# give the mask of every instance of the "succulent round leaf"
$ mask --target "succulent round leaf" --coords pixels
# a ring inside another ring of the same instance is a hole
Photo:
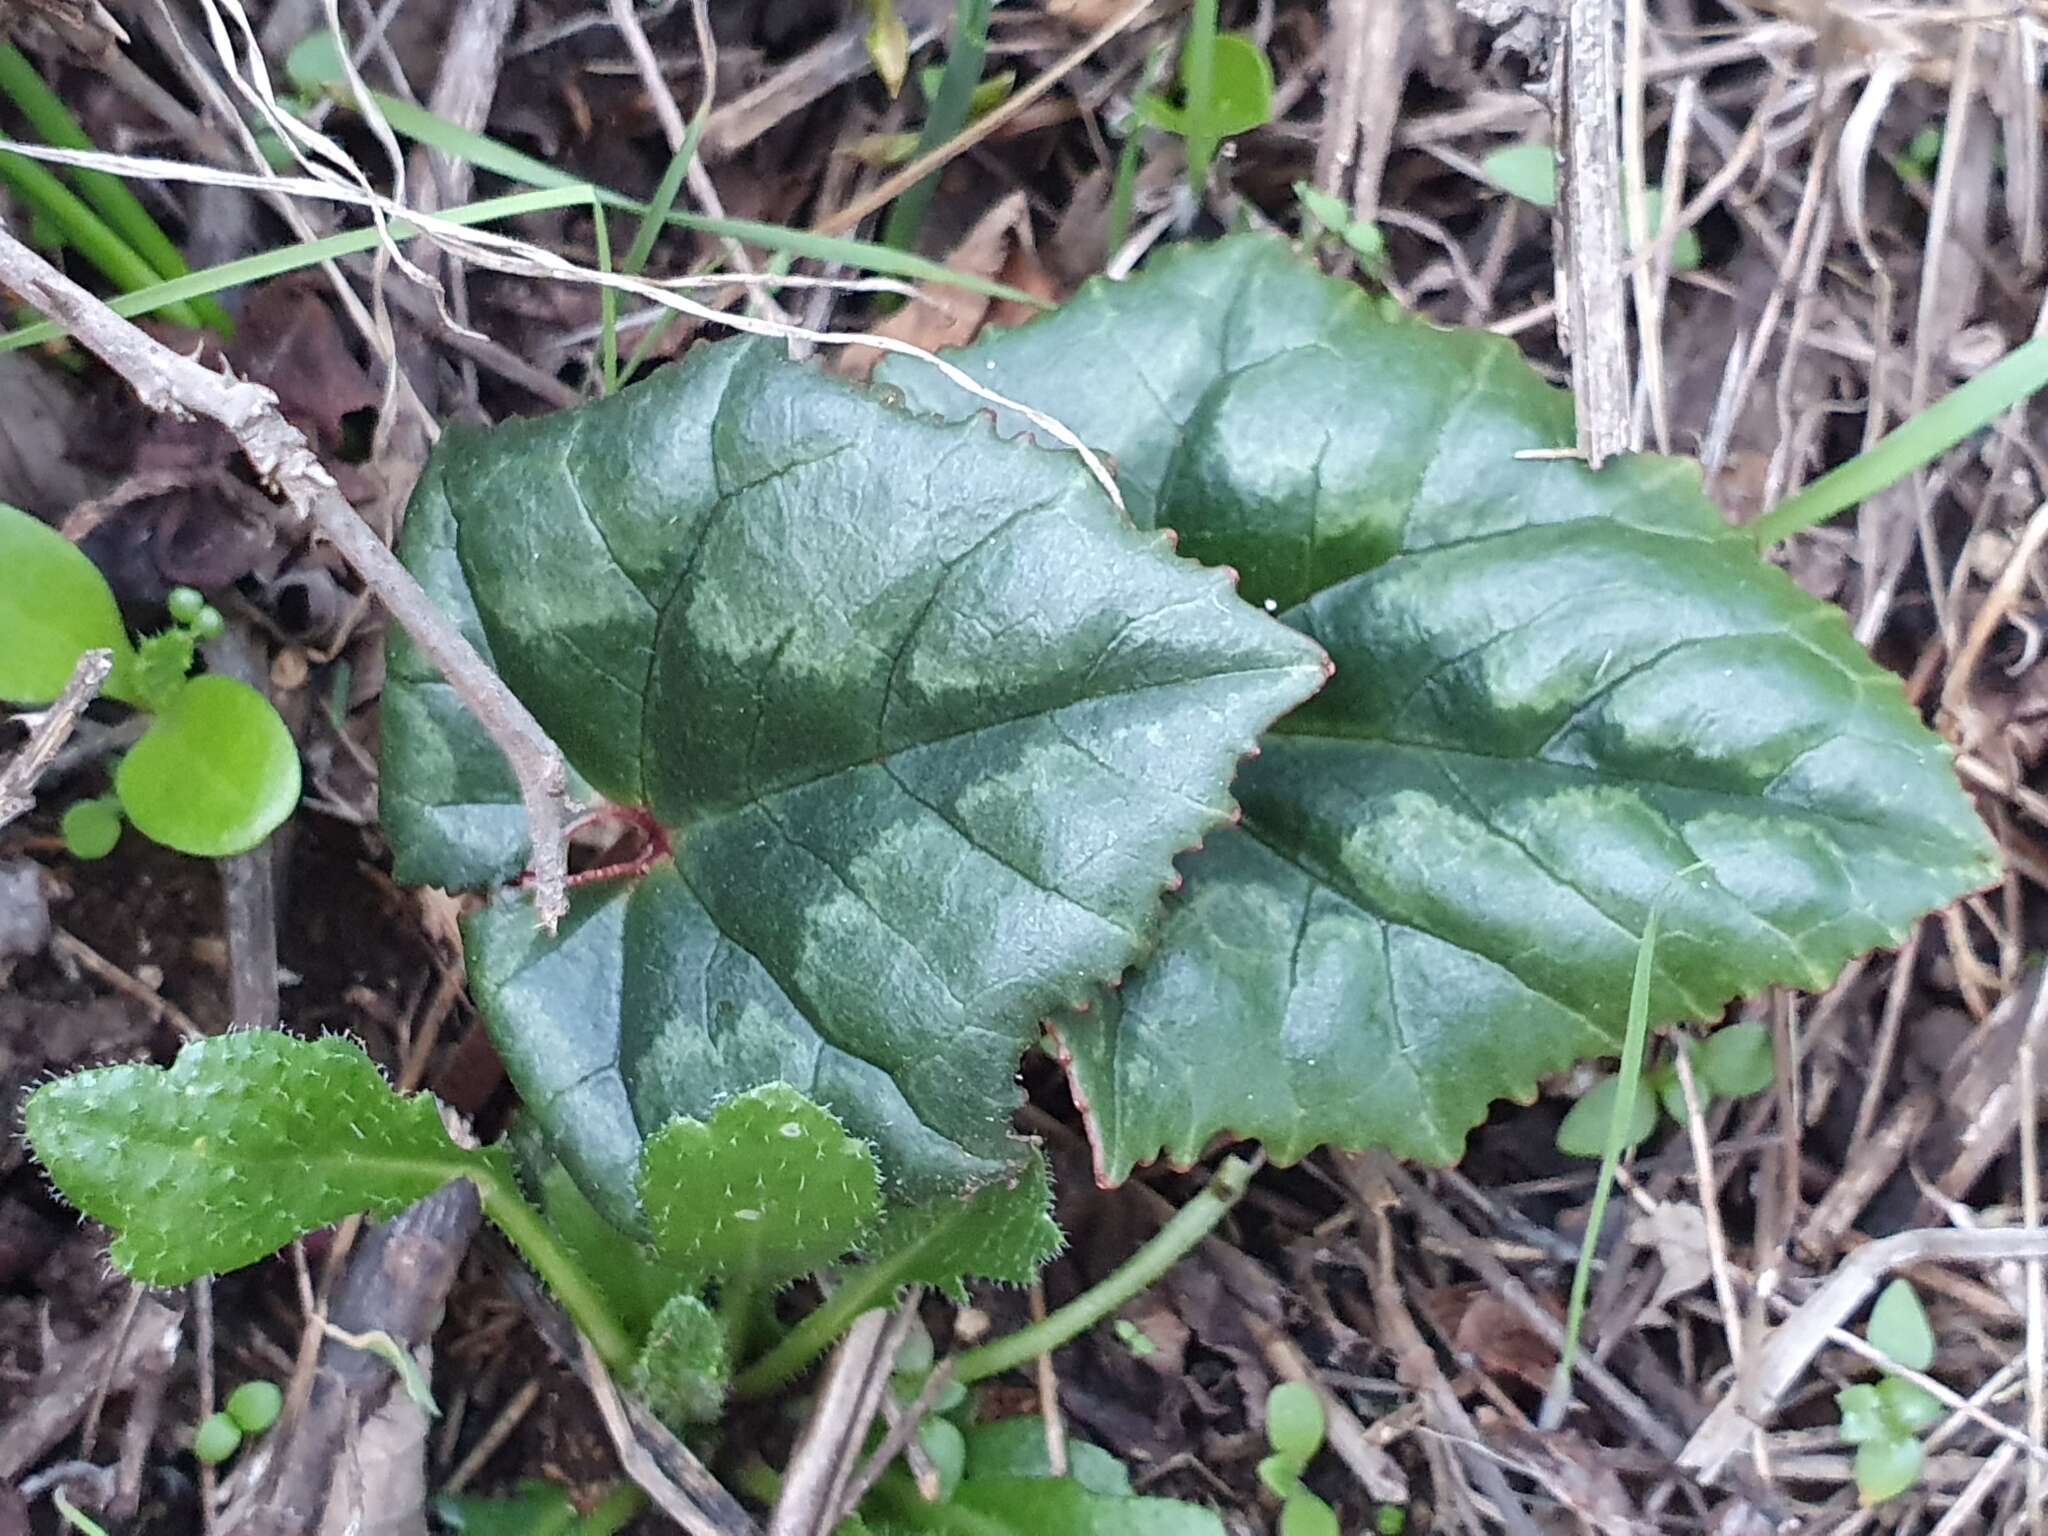
[[[60,1191],[75,1206],[116,1231],[110,1256],[127,1275],[148,1285],[169,1286],[241,1267],[275,1252],[290,1240],[357,1212],[386,1217],[474,1170],[498,1174],[499,1153],[465,1149],[452,1142],[430,1097],[399,1097],[358,1044],[340,1037],[306,1040],[264,1029],[207,1038],[184,1046],[171,1066],[123,1065],[86,1070],[45,1083],[28,1098],[23,1118],[29,1143]]]
[[[1702,1087],[1720,1096],[1739,1098],[1763,1091],[1774,1081],[1775,1059],[1769,1029],[1759,1021],[1746,1020],[1718,1029],[1699,1044],[1693,1059]]]
[[[43,705],[57,698],[85,650],[111,649],[116,667],[101,690],[111,698],[126,699],[127,671],[134,653],[111,589],[88,557],[58,531],[22,510],[0,502],[0,700],[25,705]]]
[[[1233,765],[1269,722],[1318,687],[1325,663],[1313,644],[1239,601],[1226,576],[1175,557],[1166,538],[1132,528],[1073,458],[906,413],[889,401],[742,342],[705,347],[618,396],[547,419],[446,436],[415,490],[402,552],[411,570],[476,641],[598,794],[656,820],[673,854],[643,877],[582,888],[556,935],[537,933],[526,902],[504,898],[469,924],[471,976],[502,1058],[562,1158],[611,1220],[637,1225],[632,1179],[642,1135],[766,1082],[791,1082],[875,1146],[892,1188],[912,1199],[1008,1177],[1025,1156],[1010,1130],[1016,1062],[1045,1013],[1120,972],[1151,938],[1174,856],[1230,816]],[[386,701],[384,812],[401,878],[450,885],[505,879],[524,860],[523,828],[510,779],[415,650],[397,646]]]
[[[1716,1016],[1728,999],[1773,983],[1823,987],[1851,955],[1895,941],[1915,917],[1991,878],[1995,851],[1956,782],[1947,751],[1853,638],[1841,612],[1802,593],[1706,500],[1693,464],[1627,456],[1597,471],[1552,455],[1574,443],[1571,406],[1498,337],[1440,329],[1387,311],[1356,287],[1325,278],[1275,240],[1248,237],[1162,253],[1139,278],[1089,286],[1061,311],[959,353],[959,365],[1000,392],[1052,412],[1114,461],[1140,525],[1178,528],[1183,552],[1240,569],[1243,591],[1325,646],[1338,668],[1330,687],[1281,722],[1237,784],[1245,820],[1182,862],[1188,878],[1156,952],[1097,1011],[1060,1020],[1057,1034],[1110,1181],[1162,1152],[1191,1161],[1220,1133],[1257,1137],[1283,1162],[1327,1141],[1448,1161],[1495,1098],[1532,1096],[1540,1075],[1619,1048],[1639,938],[1651,905],[1670,892],[1651,992],[1652,1023]],[[936,376],[890,366],[880,374],[926,410],[963,416],[972,402]]]
[[[1611,1075],[1602,1077],[1577,1098],[1560,1123],[1554,1141],[1560,1151],[1572,1156],[1602,1158],[1605,1153],[1611,1123],[1620,1103],[1621,1078]],[[1658,1096],[1649,1083],[1641,1084],[1631,1103],[1630,1119],[1623,1131],[1621,1146],[1624,1151],[1639,1145],[1655,1131],[1657,1124]],[[1683,1118],[1684,1103],[1680,1098],[1676,1118]]]
[[[182,852],[205,857],[223,857],[253,849],[293,812],[300,796],[301,772],[296,743],[274,707],[252,687],[232,677],[207,675],[193,678],[176,690],[116,770],[115,788],[128,819],[149,838]]]

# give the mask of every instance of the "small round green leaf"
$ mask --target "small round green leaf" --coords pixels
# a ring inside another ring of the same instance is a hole
[[[118,802],[109,796],[78,802],[66,809],[60,823],[60,831],[68,851],[80,859],[93,860],[105,857],[118,843],[122,827],[122,819]]]
[[[1738,1098],[1761,1092],[1771,1085],[1776,1070],[1769,1028],[1759,1022],[1747,1021],[1719,1028],[1699,1046],[1695,1066],[1701,1083],[1720,1096]]]
[[[1610,1122],[1614,1116],[1619,1095],[1619,1078],[1603,1077],[1574,1104],[1558,1127],[1556,1142],[1558,1149],[1570,1155],[1595,1158],[1604,1157]],[[1658,1104],[1651,1092],[1638,1090],[1623,1141],[1624,1151],[1639,1145],[1656,1129]]]
[[[1484,157],[1481,167],[1487,178],[1503,191],[1539,207],[1550,208],[1556,206],[1558,195],[1555,151],[1547,144],[1521,143],[1500,148]]]
[[[192,625],[206,606],[205,598],[197,589],[187,586],[179,586],[171,589],[165,600],[165,607],[171,618],[178,624],[188,626]]]
[[[1263,1458],[1257,1463],[1256,1471],[1260,1482],[1277,1497],[1284,1500],[1291,1497],[1300,1487],[1300,1465],[1291,1457],[1277,1452]]]
[[[269,1429],[279,1418],[283,1405],[283,1393],[275,1383],[265,1380],[253,1380],[240,1385],[230,1395],[225,1406],[226,1413],[245,1434],[257,1434]]]
[[[216,1412],[200,1424],[194,1434],[192,1448],[195,1458],[204,1464],[217,1465],[232,1456],[240,1446],[244,1432],[226,1412]]]
[[[1855,1461],[1855,1478],[1862,1502],[1867,1506],[1881,1503],[1911,1488],[1918,1477],[1924,1460],[1923,1448],[1918,1440],[1909,1435],[1871,1439],[1860,1446]]]
[[[938,1475],[941,1501],[949,1500],[960,1484],[967,1458],[966,1444],[962,1431],[948,1419],[927,1416],[918,1426],[917,1437]]]
[[[1279,1524],[1279,1536],[1342,1536],[1335,1512],[1323,1499],[1303,1489],[1287,1499],[1282,1508]]]
[[[1313,1387],[1302,1381],[1288,1381],[1276,1385],[1269,1394],[1266,1405],[1266,1423],[1268,1440],[1274,1451],[1292,1460],[1298,1469],[1306,1467],[1321,1447],[1325,1431],[1325,1418],[1322,1403]]]
[[[913,1321],[893,1364],[892,1375],[922,1379],[932,1368],[935,1357],[935,1347],[929,1332],[920,1321]]]
[[[1840,1419],[1840,1434],[1846,1443],[1859,1445],[1895,1433],[1896,1429],[1887,1412],[1886,1406],[1875,1385],[1864,1383],[1849,1387],[1836,1394],[1836,1404]]]
[[[1259,128],[1272,120],[1274,78],[1270,63],[1255,41],[1241,34],[1227,33],[1215,36],[1209,93],[1206,101],[1188,100],[1184,132],[1223,139]]]
[[[1917,1433],[1930,1427],[1944,1417],[1948,1411],[1947,1406],[1931,1392],[1914,1382],[1901,1377],[1889,1376],[1877,1384],[1875,1391],[1881,1403],[1883,1413],[1896,1430],[1907,1433]]]
[[[0,502],[0,699],[29,706],[50,703],[62,690],[83,652],[102,647],[114,652],[115,670],[101,690],[111,698],[126,699],[125,674],[133,652],[112,592],[95,566],[76,546],[42,521],[12,506]]]
[[[1936,1341],[1927,1315],[1913,1287],[1901,1277],[1892,1281],[1880,1295],[1872,1310],[1865,1332],[1867,1340],[1897,1364],[1911,1370],[1924,1371],[1933,1363]]]
[[[151,839],[185,853],[206,857],[221,857],[251,850],[291,814],[299,799],[301,779],[298,753],[288,728],[262,694],[236,679],[210,675],[191,679],[123,760],[116,774],[116,789],[129,819]]]

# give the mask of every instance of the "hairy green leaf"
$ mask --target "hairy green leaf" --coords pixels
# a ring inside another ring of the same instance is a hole
[[[128,819],[151,839],[182,852],[207,857],[221,857],[253,849],[296,809],[302,784],[297,745],[274,707],[252,687],[232,677],[207,675],[193,678],[174,692],[115,772],[115,788]]]
[[[1360,289],[1325,278],[1275,240],[1248,236],[1164,253],[1137,279],[1090,285],[1060,312],[959,354],[972,377],[1059,417],[1114,460],[1138,523],[1179,529],[1183,552],[1241,570],[1243,591],[1322,643],[1338,666],[1332,685],[1281,723],[1237,784],[1246,817],[1182,864],[1189,878],[1156,951],[1097,1011],[1061,1019],[1056,1030],[1110,1181],[1161,1152],[1191,1161],[1221,1132],[1257,1137],[1283,1162],[1327,1141],[1447,1161],[1495,1098],[1531,1096],[1540,1075],[1618,1047],[1643,921],[1660,892],[1672,891],[1652,986],[1652,1022],[1715,1017],[1728,999],[1772,983],[1823,987],[1850,955],[1895,941],[1914,917],[1992,877],[1995,852],[1954,779],[1948,752],[1853,639],[1841,611],[1804,595],[1717,515],[1692,464],[1643,455],[1603,467],[1516,455],[1573,444],[1572,408],[1501,339],[1389,316]],[[935,375],[891,366],[880,374],[923,408],[958,417],[975,404]],[[1708,878],[1671,882],[1696,862]]]
[[[638,1224],[632,1181],[642,1134],[766,1082],[791,1082],[874,1146],[892,1189],[914,1199],[1007,1177],[1025,1157],[1009,1130],[1017,1059],[1044,1015],[1120,971],[1153,936],[1173,856],[1229,816],[1232,765],[1268,722],[1317,687],[1324,662],[1311,644],[1236,600],[1226,577],[1177,559],[1162,536],[1131,528],[1072,457],[944,425],[743,342],[701,347],[640,385],[572,413],[444,438],[414,494],[403,557],[518,692],[596,792],[651,815],[673,851],[642,877],[582,887],[557,935],[537,933],[527,902],[503,899],[469,924],[470,975],[507,1068],[568,1166],[610,1220]],[[400,878],[449,885],[503,879],[523,861],[523,828],[506,771],[415,651],[399,644],[387,693],[383,795]]]
[[[984,1186],[963,1202],[941,1201],[891,1210],[862,1249],[871,1262],[891,1266],[897,1284],[926,1284],[964,1302],[966,1280],[977,1279],[1015,1285],[1028,1285],[1060,1250],[1065,1240],[1053,1216],[1048,1166],[1042,1154],[1034,1153],[1019,1176]]]
[[[697,1296],[679,1293],[669,1299],[658,1314],[630,1375],[631,1384],[660,1420],[679,1432],[692,1425],[715,1422],[722,1413],[730,1375],[725,1325]]]
[[[43,1084],[29,1099],[23,1115],[30,1145],[68,1201],[116,1231],[111,1258],[126,1274],[148,1285],[169,1286],[255,1262],[303,1234],[360,1211],[384,1218],[472,1171],[495,1173],[501,1153],[460,1148],[449,1136],[430,1097],[399,1097],[361,1048],[343,1037],[303,1040],[273,1031],[250,1031],[185,1044],[170,1068],[124,1065],[87,1070]]]
[[[721,1105],[706,1122],[681,1117],[647,1139],[639,1176],[640,1198],[658,1251],[678,1272],[698,1281],[740,1276],[757,1285],[778,1285],[840,1258],[854,1246],[879,1209],[878,1175],[871,1148],[847,1133],[837,1119],[786,1084],[776,1083],[749,1090]]]
[[[39,519],[8,504],[0,503],[0,700],[26,705],[49,704],[62,690],[83,651],[101,648],[112,649],[116,666],[101,690],[114,699],[128,699],[127,676],[134,654],[111,589],[92,562],[67,539]]]

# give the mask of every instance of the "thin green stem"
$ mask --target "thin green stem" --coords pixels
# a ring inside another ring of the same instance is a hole
[[[1207,1188],[1186,1203],[1158,1233],[1110,1275],[1082,1295],[1031,1326],[956,1357],[954,1379],[965,1386],[1023,1364],[1065,1344],[1129,1302],[1159,1279],[1214,1228],[1246,1192],[1253,1170],[1252,1165],[1233,1156],[1221,1163]]]
[[[86,167],[68,167],[62,173],[100,215],[163,280],[186,275],[190,269],[181,251],[120,178],[108,172]],[[87,152],[97,147],[30,61],[15,46],[0,39],[0,88],[44,141],[53,146]],[[195,319],[179,323],[204,323],[224,332],[232,330],[232,320],[218,304],[202,300],[190,306]]]
[[[606,1299],[600,1286],[583,1270],[540,1213],[519,1192],[508,1171],[494,1158],[480,1157],[463,1171],[479,1189],[484,1212],[520,1252],[591,1342],[607,1367],[615,1372],[628,1368],[636,1355],[633,1341]]]
[[[1999,415],[2048,384],[2048,336],[2037,336],[2006,354],[1998,362],[1905,421],[1871,447],[1784,500],[1750,526],[1759,549],[1766,549],[1893,485],[1996,419]]]
[[[1120,251],[1129,235],[1134,209],[1135,185],[1141,162],[1145,126],[1134,114],[1127,123],[1128,133],[1119,151],[1108,212],[1107,252],[1114,254]]]
[[[971,115],[974,94],[986,64],[989,22],[994,0],[956,0],[953,34],[941,83],[917,139],[913,160],[949,142],[965,128]],[[941,176],[936,172],[911,186],[896,199],[885,225],[882,239],[884,245],[900,250],[912,250]]]
[[[914,1259],[916,1248],[874,1264],[851,1270],[837,1289],[787,1333],[770,1351],[739,1374],[733,1382],[733,1395],[744,1400],[763,1397],[785,1383],[830,1348],[861,1314],[885,1303]]]

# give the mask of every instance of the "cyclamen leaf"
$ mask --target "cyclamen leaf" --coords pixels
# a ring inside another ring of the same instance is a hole
[[[461,1148],[449,1137],[432,1098],[398,1096],[360,1046],[341,1038],[305,1040],[268,1030],[229,1034],[185,1044],[170,1068],[124,1065],[87,1070],[46,1083],[29,1098],[23,1115],[30,1145],[69,1202],[116,1231],[110,1256],[125,1273],[147,1285],[168,1286],[253,1263],[297,1237],[360,1211],[384,1218],[469,1172],[500,1174],[502,1153]]]
[[[744,341],[700,348],[635,388],[568,414],[444,438],[413,497],[402,554],[601,794],[658,820],[674,852],[644,877],[581,888],[556,936],[537,933],[527,901],[505,897],[469,923],[470,973],[502,1059],[567,1166],[613,1222],[639,1225],[632,1183],[642,1135],[766,1082],[791,1082],[874,1146],[894,1196],[949,1194],[1014,1174],[1026,1150],[1010,1133],[1017,1061],[1045,1014],[1116,974],[1152,939],[1174,856],[1231,815],[1230,773],[1264,726],[1318,686],[1324,661],[1313,645],[1236,600],[1227,578],[1174,557],[1165,538],[1132,529],[1073,458],[927,420]],[[522,827],[506,772],[414,650],[397,645],[386,699],[385,818],[401,879],[449,885],[505,878],[523,859]]]
[[[872,1221],[880,1205],[875,1160],[867,1145],[850,1136],[834,1117],[785,1084],[768,1084],[721,1104],[707,1122],[679,1119],[647,1140],[640,1175],[640,1197],[658,1251],[678,1272],[698,1282],[732,1276],[767,1285],[781,1284],[844,1256]]]
[[[670,1298],[657,1316],[631,1373],[631,1384],[662,1422],[681,1433],[689,1426],[717,1421],[722,1411],[730,1375],[725,1326],[713,1312],[695,1295],[679,1294]]]
[[[1993,877],[1995,852],[1954,778],[1947,748],[1920,724],[1898,683],[1858,648],[1840,610],[1806,596],[1719,518],[1691,464],[1644,455],[1604,467],[1514,455],[1572,445],[1572,408],[1501,339],[1389,316],[1358,288],[1325,278],[1273,239],[1245,237],[1162,253],[1139,278],[1091,285],[1059,312],[957,354],[972,377],[1059,417],[1114,461],[1135,519],[1180,530],[1184,552],[1239,568],[1244,592],[1326,646],[1338,668],[1332,685],[1281,723],[1237,784],[1246,818],[1182,863],[1188,879],[1156,950],[1097,1011],[1060,1020],[1056,1031],[1110,1182],[1162,1152],[1189,1162],[1224,1132],[1259,1138],[1283,1162],[1327,1141],[1449,1161],[1495,1098],[1532,1096],[1540,1076],[1619,1047],[1640,931],[1658,894],[1671,891],[1652,993],[1652,1023],[1716,1016],[1728,999],[1774,983],[1820,988],[1855,953],[1895,942],[1913,918]],[[912,404],[957,417],[975,404],[934,374],[884,367]],[[1672,879],[1698,861],[1709,878]]]

